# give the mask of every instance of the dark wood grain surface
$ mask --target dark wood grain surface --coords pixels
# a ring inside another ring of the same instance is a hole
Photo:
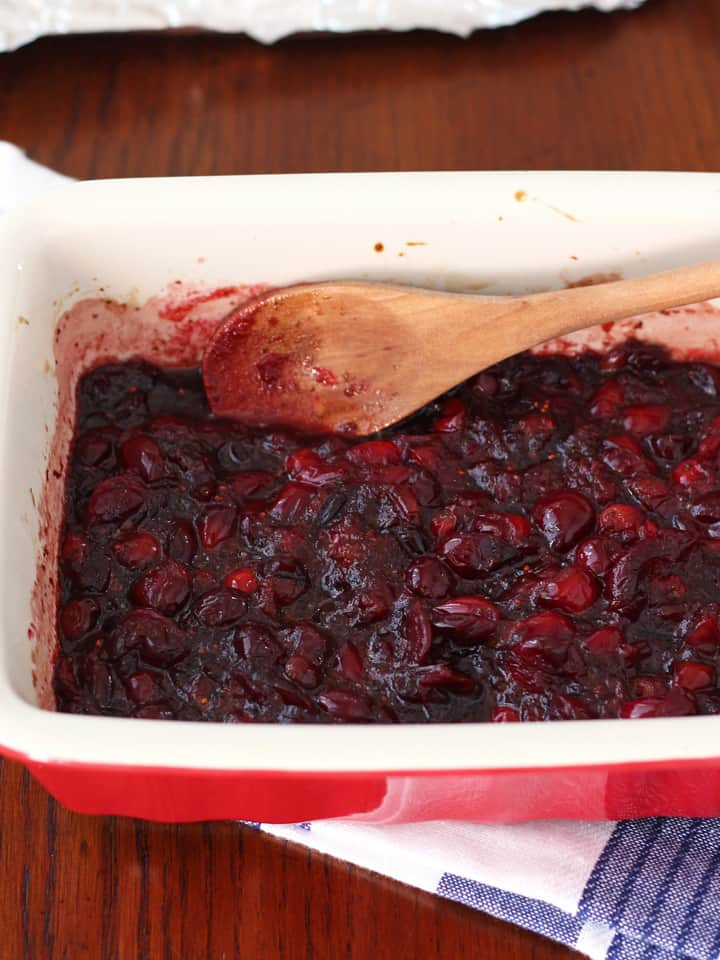
[[[641,10],[605,16],[594,13],[548,15],[516,27],[463,40],[429,34],[295,38],[268,49],[239,37],[146,35],[47,39],[0,58],[0,137],[20,144],[34,158],[77,177],[351,170],[487,168],[616,168],[714,170],[720,166],[720,9],[716,0],[649,0]],[[298,958],[374,960],[385,958],[559,960],[568,950],[458,906],[229,824],[166,826],[70,814],[49,799],[18,765],[5,762],[0,769],[0,958],[195,960],[199,958]]]

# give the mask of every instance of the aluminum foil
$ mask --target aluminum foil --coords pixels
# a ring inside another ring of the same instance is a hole
[[[594,8],[605,11],[638,6],[642,0],[173,0],[14,0],[0,0],[0,51],[11,50],[43,35],[53,34],[195,27],[220,31],[245,33],[264,43],[271,43],[292,33],[319,31],[341,32],[384,29],[400,31],[424,27],[467,37],[474,29],[512,24],[546,10]]]

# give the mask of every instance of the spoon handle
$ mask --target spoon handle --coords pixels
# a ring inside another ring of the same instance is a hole
[[[599,323],[615,321],[641,314],[704,301],[720,296],[720,261],[712,261],[641,277],[533,295],[526,298],[528,313],[537,329],[538,341],[571,332]]]

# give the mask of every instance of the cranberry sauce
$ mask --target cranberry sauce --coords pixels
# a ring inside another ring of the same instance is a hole
[[[289,433],[260,431],[209,416],[199,373],[162,370],[138,363],[102,367],[84,377],[79,388],[78,424],[68,481],[66,527],[61,547],[60,649],[54,679],[58,708],[75,713],[230,721],[497,721],[716,713],[720,708],[716,669],[720,653],[720,370],[707,364],[671,362],[661,349],[630,342],[603,357],[590,354],[576,358],[518,356],[477,377],[384,436],[362,442],[333,437],[310,441]]]

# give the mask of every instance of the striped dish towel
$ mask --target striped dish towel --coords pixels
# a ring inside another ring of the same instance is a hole
[[[446,821],[404,825],[374,826],[326,821],[288,826],[253,824],[256,828],[493,915],[574,948],[597,960],[658,960],[678,956],[706,960],[720,956],[720,819],[659,818],[615,823],[537,822],[508,826],[484,825]]]
[[[597,960],[664,960],[675,956],[709,960],[720,957],[720,820],[654,819],[616,823],[541,822],[504,826],[449,822],[378,826],[328,821],[287,826],[251,824],[256,828],[512,922],[574,948]],[[0,213],[29,199],[37,192],[62,183],[66,179],[27,160],[17,148],[0,142]]]

